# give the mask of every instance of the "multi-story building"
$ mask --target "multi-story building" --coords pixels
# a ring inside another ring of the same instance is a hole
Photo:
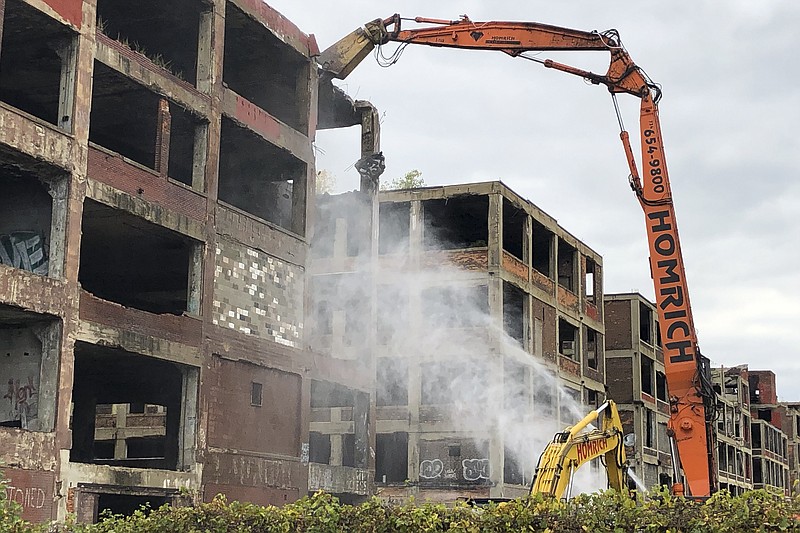
[[[731,368],[712,368],[713,386],[718,395],[718,407],[713,439],[715,446],[717,473],[719,488],[728,490],[734,495],[753,488],[751,425],[749,380],[747,367],[743,365]]]
[[[775,374],[768,370],[748,370],[750,394],[753,483],[754,488],[769,488],[783,491],[788,496],[790,489],[788,437],[782,430],[783,419],[782,410],[778,403]]]
[[[307,294],[306,258],[313,210],[307,194],[315,179],[313,140],[319,122],[335,126],[357,111],[328,83],[318,84],[315,41],[261,1],[229,0],[112,2],[108,0],[10,0],[1,3],[0,98],[0,347],[0,379],[6,384],[0,412],[0,463],[9,482],[8,496],[22,505],[26,519],[45,520],[75,512],[81,521],[93,521],[101,509],[123,512],[144,503],[178,502],[186,493],[206,500],[221,492],[234,499],[280,504],[323,485],[353,496],[369,493],[369,486],[353,482],[370,478],[372,438],[365,422],[357,425],[352,470],[308,470],[312,395],[318,388],[335,388],[345,381],[354,406],[351,417],[368,419],[373,379],[356,361],[332,361],[309,350],[304,330]]]
[[[787,457],[789,476],[789,487],[792,496],[796,496],[800,491],[800,449],[800,403],[794,402],[779,402],[778,409],[780,413],[781,419],[780,427],[787,437]]]
[[[328,285],[315,288],[320,341],[338,357],[358,359],[365,327],[371,329],[363,305],[374,297],[377,312],[373,349],[376,359],[376,485],[382,498],[403,500],[412,495],[422,499],[451,500],[461,496],[517,496],[526,493],[539,451],[558,429],[583,417],[585,404],[596,405],[604,400],[602,264],[600,256],[559,226],[555,220],[499,182],[380,192],[378,239],[365,246],[354,193],[328,200],[339,205],[339,211],[325,227],[336,232],[330,247],[322,252],[325,275],[318,280]],[[334,417],[320,411],[323,421],[311,423],[321,433],[335,431]],[[375,273],[352,284],[345,279],[360,264]],[[338,437],[322,438],[323,450]]]
[[[669,407],[663,356],[656,310],[653,303],[638,293],[605,294],[605,338],[608,396],[617,402],[626,433],[633,433],[637,437],[635,445],[628,453],[629,462],[635,473],[647,488],[662,484],[669,484],[672,477],[672,464],[667,427],[669,416]]]

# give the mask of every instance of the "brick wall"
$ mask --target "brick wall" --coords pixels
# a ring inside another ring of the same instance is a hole
[[[631,349],[631,305],[629,300],[622,300],[618,301],[605,301],[605,320],[606,350],[612,350]]]
[[[296,457],[300,454],[301,379],[299,375],[245,363],[215,358],[216,382],[212,388],[209,400],[212,406],[209,412],[209,444],[218,447],[261,453],[273,453]],[[254,382],[261,385],[261,406],[251,404],[251,387]]]
[[[258,250],[221,238],[216,250],[212,323],[250,335],[252,335],[298,349],[302,345],[303,315],[304,269],[276,258]]]
[[[609,392],[609,397],[619,403],[631,403],[633,400],[633,362],[632,358],[611,358],[606,360],[606,368],[607,384]]]

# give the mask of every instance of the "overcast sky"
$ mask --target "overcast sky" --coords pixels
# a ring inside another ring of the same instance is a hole
[[[702,351],[716,365],[748,364],[751,369],[771,369],[777,374],[779,399],[800,402],[800,183],[798,179],[800,114],[797,53],[800,48],[800,2],[674,0],[667,6],[659,2],[585,1],[448,1],[272,0],[268,2],[307,33],[314,33],[321,50],[366,21],[394,14],[452,19],[466,13],[474,21],[500,20],[533,21],[584,30],[617,28],[630,55],[662,87],[661,120],[696,323]],[[386,180],[420,169],[428,186],[499,179],[557,219],[562,226],[604,256],[605,293],[637,291],[653,300],[642,210],[627,185],[627,172],[611,98],[604,88],[585,84],[581,79],[499,53],[442,49],[411,45],[394,67],[382,68],[370,56],[340,85],[352,98],[370,100],[382,113],[382,148],[387,160]],[[359,156],[359,128],[317,133],[318,167],[336,175],[338,192],[357,188],[358,178],[351,165]],[[604,74],[609,62],[606,53],[539,54]],[[622,94],[625,125],[638,140],[638,99]]]

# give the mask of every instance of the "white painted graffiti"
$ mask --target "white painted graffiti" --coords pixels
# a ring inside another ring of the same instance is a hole
[[[444,465],[440,459],[434,459],[432,460],[423,460],[420,464],[420,471],[419,476],[424,479],[435,479],[440,477],[444,470]]]
[[[16,232],[6,235],[0,235],[0,263],[16,268],[23,269],[37,274],[44,275],[48,275],[48,260],[46,254],[43,240],[39,234],[32,232]]]
[[[489,479],[490,472],[489,461],[488,459],[462,459],[463,478],[468,481],[477,481],[481,479]]]
[[[46,493],[40,488],[20,488],[12,486],[6,486],[6,495],[7,501],[16,503],[25,508],[42,509],[46,502]]]

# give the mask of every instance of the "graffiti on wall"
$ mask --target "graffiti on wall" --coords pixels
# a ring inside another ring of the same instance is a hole
[[[483,479],[488,480],[490,474],[489,459],[462,459],[463,476],[466,481],[477,481]]]
[[[9,485],[6,488],[6,495],[7,501],[16,503],[24,509],[43,509],[47,500],[45,491],[41,488],[35,487],[22,488]]]
[[[38,233],[26,231],[24,232],[16,232],[5,235],[0,235],[0,264],[22,269],[41,275],[47,275],[49,266],[48,260],[43,238]]]
[[[420,463],[419,472],[420,478],[427,479],[436,479],[440,477],[444,470],[443,462],[439,459],[434,459],[432,460],[424,460]]]
[[[36,400],[37,390],[32,376],[28,376],[27,381],[10,378],[7,383],[7,390],[2,399],[7,402],[8,408],[6,412],[1,415],[2,419],[0,422],[19,421],[20,428],[27,429],[29,421],[36,419],[38,411]]]
[[[437,458],[437,459],[424,460],[420,462],[419,469],[419,478],[427,480],[440,479],[442,478],[452,480],[457,478],[455,470],[451,468],[445,468],[443,461]],[[466,481],[471,481],[488,480],[490,476],[490,469],[489,460],[484,458],[474,458],[470,459],[463,459],[461,463],[462,467],[462,478]]]

